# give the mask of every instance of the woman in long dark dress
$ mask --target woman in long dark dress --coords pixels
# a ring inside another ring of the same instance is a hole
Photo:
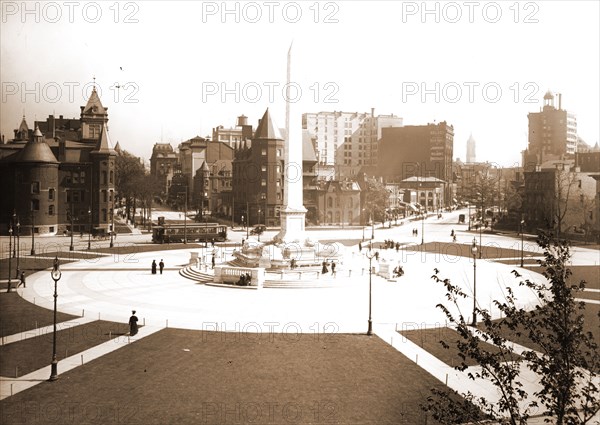
[[[151,268],[151,272],[152,274],[156,274],[157,270],[157,264],[155,260],[153,260]]]
[[[137,334],[138,332],[138,324],[137,326],[138,319],[135,315],[136,311],[132,311],[132,315],[129,320],[130,334],[130,336],[133,336]]]

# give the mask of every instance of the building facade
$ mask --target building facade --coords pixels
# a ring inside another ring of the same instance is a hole
[[[279,224],[279,212],[283,199],[284,159],[284,139],[279,129],[275,124],[267,109],[259,123],[256,131],[251,141],[244,140],[236,146],[232,167],[232,184],[234,220],[238,222],[250,225],[261,224],[272,226]]]
[[[366,169],[377,167],[378,155],[378,142],[381,137],[382,129],[388,127],[402,127],[402,118],[392,115],[383,115],[375,116],[373,108],[370,113],[346,112],[336,111],[330,112],[304,113],[302,119],[304,133],[303,137],[308,138],[314,144],[318,163],[318,175],[321,180],[355,178],[358,174]]]
[[[444,121],[438,124],[429,124],[421,126],[407,126],[395,128],[382,128],[382,137],[379,148],[379,160],[376,174],[387,182],[398,182],[414,176],[425,177],[434,177],[444,182],[444,202],[443,207],[448,206],[453,201],[453,190],[452,186],[453,176],[453,145],[454,131],[453,126],[448,124]]]
[[[44,122],[36,122],[34,132],[30,132],[23,121],[15,133],[16,139],[0,146],[0,177],[5,186],[5,195],[0,198],[0,227],[5,235],[12,215],[19,219],[21,234],[54,235],[67,231],[101,233],[113,231],[113,215],[115,199],[116,161],[117,153],[111,143],[107,127],[108,113],[94,88],[86,105],[81,107],[80,120],[56,118],[52,115]]]
[[[529,127],[528,138],[528,145],[527,149],[523,154],[523,167],[528,171],[534,170],[536,165],[539,165],[548,161],[568,158],[576,153],[578,140],[577,131],[577,124],[576,117],[572,114],[562,109],[562,96],[558,94],[558,108],[555,107],[555,95],[549,91],[544,95],[544,105],[539,112],[528,114]]]

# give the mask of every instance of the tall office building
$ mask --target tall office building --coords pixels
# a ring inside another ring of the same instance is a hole
[[[475,163],[476,161],[476,144],[475,140],[471,134],[467,142],[466,163]]]
[[[454,127],[444,122],[436,124],[430,124],[419,126],[407,126],[396,128],[383,128],[379,149],[378,176],[382,177],[389,182],[394,181],[399,182],[414,176],[423,177],[434,177],[444,181],[444,199],[447,204],[453,199],[452,189],[451,191]]]
[[[550,160],[555,160],[565,158],[570,155],[574,155],[577,150],[577,124],[575,116],[562,109],[562,96],[558,93],[558,108],[554,107],[555,95],[549,90],[544,97],[544,105],[539,112],[528,114],[529,126],[528,147],[523,156],[524,166],[526,170]]]

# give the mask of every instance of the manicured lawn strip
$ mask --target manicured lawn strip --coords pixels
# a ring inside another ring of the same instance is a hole
[[[115,243],[113,248],[94,248],[92,244],[92,249],[96,252],[102,253],[121,254],[131,254],[147,252],[161,251],[185,249],[197,249],[204,246],[204,243],[191,243],[185,244],[181,243],[165,244],[143,243]]]
[[[569,280],[572,285],[576,285],[582,280],[586,280],[586,288],[595,289],[600,289],[600,266],[568,266],[572,273],[572,275]]]
[[[463,340],[455,330],[445,327],[432,328],[413,330],[397,331],[404,337],[416,344],[448,365],[453,367],[460,365],[463,361],[459,355],[460,352],[456,345],[456,341]],[[486,350],[492,353],[500,351],[492,345],[482,341],[481,346]],[[466,356],[464,363],[470,366],[478,365],[476,361]],[[443,347],[440,341],[443,341],[450,346],[447,349]],[[518,356],[513,357],[518,359]]]
[[[72,261],[76,261],[82,259],[93,259],[103,257],[103,256],[91,251],[89,252],[85,252],[69,251],[68,248],[66,250],[46,252],[38,255],[38,256],[43,257],[55,258],[57,255],[60,259],[61,263],[65,261],[65,258]]]
[[[53,311],[48,309],[37,306],[23,299],[16,292],[6,293],[4,292],[0,294],[0,336],[6,336],[15,334],[45,326],[53,324]],[[69,321],[78,317],[57,311],[57,322]]]
[[[174,329],[165,329],[66,373],[56,382],[45,382],[0,402],[3,423],[13,423],[17,419],[30,424],[36,414],[42,423],[46,412],[51,412],[56,423],[86,423],[86,414],[95,413],[96,423],[163,424],[233,423],[282,424],[330,423],[345,424],[435,424],[431,418],[426,419],[418,404],[426,402],[430,387],[444,387],[429,374],[380,339],[363,335],[301,335],[216,333]]]
[[[53,339],[53,332],[5,345],[0,347],[0,375],[9,377],[22,376],[50,364],[52,359]],[[59,361],[65,358],[107,341],[111,338],[115,338],[126,334],[129,329],[127,324],[103,321],[96,321],[77,326],[67,327],[57,324],[57,357]]]
[[[414,240],[415,244],[405,245],[402,249],[412,252],[414,251],[419,252],[424,251],[429,252],[433,252],[450,257],[462,256],[463,257],[472,257],[471,248],[471,244],[435,242],[430,242],[420,245],[420,239]],[[520,257],[521,253],[520,249],[503,248],[498,246],[488,245],[484,241],[482,248],[482,259],[493,260],[509,257]],[[524,250],[524,255],[526,260],[528,256],[540,256],[541,253]],[[479,250],[479,245],[476,246]]]
[[[50,258],[38,256],[27,256],[25,257],[20,257],[19,262],[19,269],[24,270],[27,276],[35,272],[52,267],[54,257]],[[8,258],[0,259],[0,279],[8,279]],[[12,258],[11,265],[11,277],[14,281],[16,274],[16,258]],[[70,262],[68,261],[61,261],[61,265]],[[5,290],[8,284],[3,283],[3,287]],[[13,281],[13,289],[15,285]]]

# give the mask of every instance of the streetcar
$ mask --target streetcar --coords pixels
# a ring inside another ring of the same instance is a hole
[[[164,223],[153,227],[152,242],[157,243],[174,243],[186,241],[187,242],[202,242],[225,241],[227,237],[227,226],[215,223],[171,224]]]

